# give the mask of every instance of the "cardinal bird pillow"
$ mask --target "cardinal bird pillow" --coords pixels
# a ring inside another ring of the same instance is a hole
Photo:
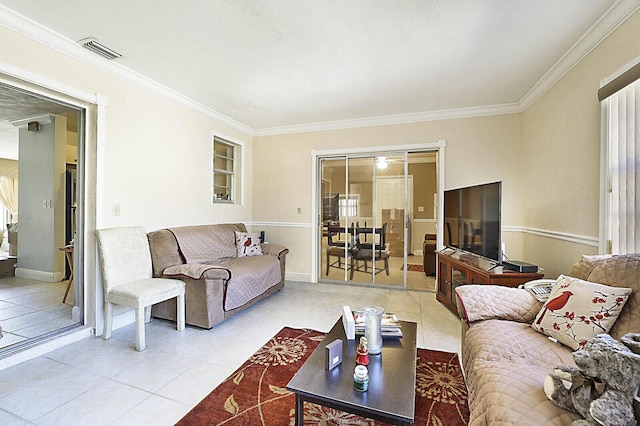
[[[624,288],[612,287],[582,280],[568,276],[560,275],[549,296],[532,325],[534,329],[575,350],[585,345],[588,340],[599,334],[608,332],[614,324],[632,291],[630,288]]]
[[[260,237],[258,233],[247,233],[235,231],[236,246],[237,252],[237,257],[254,256],[258,255],[262,255],[261,242]]]

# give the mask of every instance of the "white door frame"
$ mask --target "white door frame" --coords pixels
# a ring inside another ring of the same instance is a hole
[[[439,154],[437,155],[438,191],[438,202],[437,235],[438,241],[442,241],[443,236],[441,223],[443,212],[443,194],[445,170],[445,154],[446,140],[440,140],[436,142],[417,144],[359,148],[350,148],[330,150],[311,150],[311,171],[312,175],[311,206],[312,216],[310,261],[311,265],[311,283],[317,283],[319,275],[318,248],[319,227],[321,222],[321,212],[318,208],[318,184],[319,180],[318,159],[320,157],[340,156],[343,155],[370,154],[373,156],[379,156],[387,153],[430,151],[435,151]]]

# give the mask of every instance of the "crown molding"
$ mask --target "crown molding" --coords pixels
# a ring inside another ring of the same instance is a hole
[[[523,112],[534,103],[591,52],[614,31],[634,13],[640,9],[640,2],[637,0],[619,0],[606,11],[598,21],[595,22],[589,29],[552,67],[525,95],[519,103]]]
[[[17,120],[11,121],[10,124],[19,129],[23,129],[27,128],[29,122],[33,122],[34,121],[40,124],[50,124],[52,121],[52,114],[44,114],[36,116],[32,117],[29,117]]]
[[[255,129],[208,107],[113,61],[108,61],[83,48],[75,42],[0,4],[0,24],[27,37],[103,71],[178,102],[251,137],[269,136],[285,134],[300,133],[402,124],[432,121],[518,113],[523,112],[552,87],[577,64],[628,18],[640,8],[640,2],[636,0],[618,0],[554,65],[517,103],[443,110],[325,122],[273,127]]]
[[[57,33],[26,17],[0,4],[0,25],[54,49],[64,54],[100,70],[158,94],[204,114],[209,117],[218,121],[225,125],[253,137],[253,129],[239,122],[171,89],[113,61],[109,61],[82,47],[74,41]]]
[[[297,133],[301,133],[332,130],[402,124],[442,120],[497,115],[509,114],[522,112],[521,106],[518,103],[508,104],[465,108],[431,111],[416,113],[394,115],[325,122],[266,128],[258,129],[254,130],[254,137]]]

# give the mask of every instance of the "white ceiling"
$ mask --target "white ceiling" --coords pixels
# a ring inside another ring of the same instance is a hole
[[[448,111],[479,111],[521,109],[524,102],[553,82],[610,31],[639,6],[640,0],[396,0],[329,0],[319,1],[289,0],[195,0],[187,2],[148,0],[64,0],[0,0],[3,5],[74,42],[91,36],[124,56],[114,61],[261,134],[298,126],[365,120],[408,120]]]

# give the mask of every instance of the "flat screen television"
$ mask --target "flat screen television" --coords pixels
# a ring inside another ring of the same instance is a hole
[[[501,264],[501,181],[444,191],[444,245],[470,252],[495,261]]]

